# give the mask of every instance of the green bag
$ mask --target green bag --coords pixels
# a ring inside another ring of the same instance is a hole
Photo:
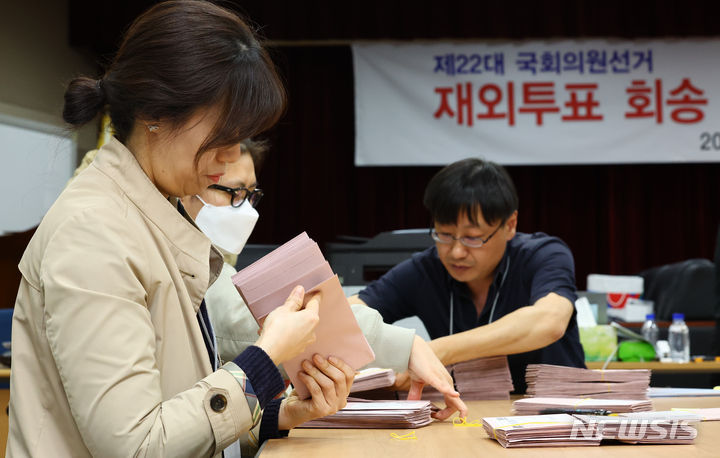
[[[634,340],[628,340],[619,344],[618,351],[618,357],[619,361],[636,362],[654,361],[656,358],[656,354],[652,345],[646,341]]]

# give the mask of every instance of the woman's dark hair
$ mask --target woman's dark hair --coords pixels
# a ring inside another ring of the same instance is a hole
[[[430,181],[425,191],[423,203],[431,214],[433,221],[442,224],[455,224],[461,215],[465,214],[471,223],[477,225],[478,221],[476,217],[478,210],[485,221],[490,225],[507,220],[518,208],[518,196],[512,180],[504,168],[496,163],[475,158],[469,158],[451,164],[440,170]]]
[[[116,136],[122,142],[126,142],[136,119],[167,123],[171,129],[179,129],[199,108],[220,107],[220,115],[214,128],[199,150],[196,159],[209,149],[233,145],[266,130],[276,123],[284,111],[286,99],[284,87],[266,50],[261,46],[250,28],[235,13],[207,1],[176,0],[157,4],[136,19],[127,31],[114,59],[100,81],[82,77],[71,80],[65,94],[64,120],[73,126],[78,127],[94,119],[103,106],[107,106]]]

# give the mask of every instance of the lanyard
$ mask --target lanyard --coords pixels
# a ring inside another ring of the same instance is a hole
[[[497,288],[496,292],[491,308],[488,324],[492,323],[495,308],[499,298],[501,288],[503,286],[510,267],[510,258],[508,255],[506,266],[503,273],[500,284]],[[452,335],[454,331],[454,292],[451,286],[450,299],[450,307],[449,334],[447,335]]]

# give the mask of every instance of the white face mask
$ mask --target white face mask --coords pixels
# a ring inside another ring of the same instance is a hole
[[[237,208],[230,206],[216,206],[208,204],[201,198],[197,196],[204,205],[200,210],[195,220],[196,225],[211,241],[216,246],[232,254],[239,254],[253,230],[259,215],[255,208],[247,201]]]

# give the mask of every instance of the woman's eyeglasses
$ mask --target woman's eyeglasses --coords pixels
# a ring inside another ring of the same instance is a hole
[[[261,189],[257,188],[251,190],[245,187],[232,188],[216,184],[214,184],[209,186],[209,188],[216,189],[230,194],[231,206],[236,208],[239,207],[247,200],[252,207],[256,207],[264,194],[264,193]]]

